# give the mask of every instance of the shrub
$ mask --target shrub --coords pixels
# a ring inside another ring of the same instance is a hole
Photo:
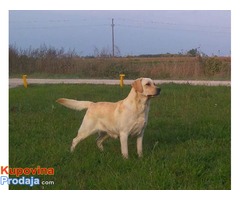
[[[229,68],[230,70],[230,66],[228,66],[230,63],[225,62],[220,59],[217,57],[211,57],[209,58],[205,58],[203,61],[204,72],[206,76],[215,76],[225,71],[225,72],[229,74],[230,71],[226,69]]]

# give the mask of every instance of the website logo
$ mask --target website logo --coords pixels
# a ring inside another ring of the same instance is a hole
[[[13,185],[26,185],[31,187],[35,185],[45,184],[45,185],[49,183],[49,182],[43,181],[41,181],[39,177],[34,177],[35,175],[39,176],[44,175],[54,175],[54,168],[45,168],[38,166],[35,168],[11,168],[7,166],[1,166],[0,171],[1,176],[0,177],[0,185],[6,185],[4,184]],[[14,178],[9,178],[8,175],[15,176],[17,176]],[[55,183],[52,181],[50,181],[51,185]]]

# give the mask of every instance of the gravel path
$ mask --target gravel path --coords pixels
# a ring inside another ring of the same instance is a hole
[[[27,79],[28,84],[100,84],[115,85],[119,84],[119,80],[98,79],[97,79]],[[158,84],[170,83],[183,84],[197,85],[214,86],[231,86],[231,81],[207,81],[179,80],[154,80],[155,83]],[[18,86],[23,85],[23,83],[22,79],[16,78],[10,78],[9,81],[9,88],[17,87]],[[124,80],[124,84],[129,85],[134,81],[132,80]]]

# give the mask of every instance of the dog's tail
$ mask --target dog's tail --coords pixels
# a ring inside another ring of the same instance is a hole
[[[59,103],[59,104],[63,104],[62,105],[71,109],[77,110],[82,111],[80,110],[88,109],[88,107],[94,102],[86,101],[80,101],[69,99],[63,98],[61,98],[55,101]]]

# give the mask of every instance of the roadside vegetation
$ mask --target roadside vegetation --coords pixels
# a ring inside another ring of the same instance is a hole
[[[218,56],[209,57],[200,53],[195,49],[190,50],[186,53],[172,54],[144,55],[120,57],[112,57],[107,52],[95,51],[94,55],[83,57],[79,56],[74,50],[57,49],[53,47],[48,47],[44,45],[35,49],[31,48],[24,50],[18,48],[13,45],[9,47],[9,73],[10,77],[21,77],[22,74],[26,74],[30,77],[35,78],[74,78],[113,79],[118,78],[119,74],[122,73],[126,74],[126,79],[134,79],[140,77],[150,77],[154,79],[177,79],[204,80],[230,80],[231,70],[231,57],[216,57]]]

